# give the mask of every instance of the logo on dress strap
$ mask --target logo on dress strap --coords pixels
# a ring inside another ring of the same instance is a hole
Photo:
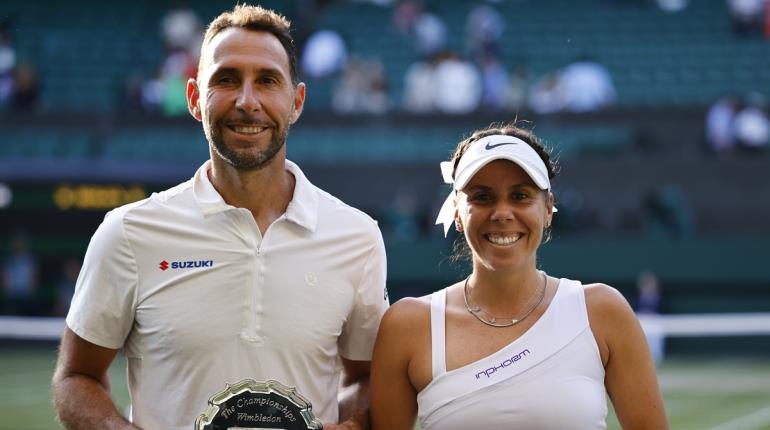
[[[517,354],[516,354],[500,363],[498,366],[493,366],[487,369],[477,373],[474,377],[479,380],[482,375],[486,375],[488,378],[499,370],[501,370],[520,360],[525,357],[531,353],[529,349],[525,349]]]

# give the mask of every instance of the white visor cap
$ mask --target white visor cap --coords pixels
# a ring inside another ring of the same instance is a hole
[[[454,195],[456,191],[462,190],[476,173],[491,161],[503,159],[513,162],[522,168],[539,188],[543,190],[550,190],[551,187],[547,168],[536,150],[523,140],[512,136],[504,135],[490,135],[472,143],[462,156],[458,164],[453,178],[451,162],[441,162],[441,170],[445,183],[453,184],[453,191],[444,202],[436,220],[436,224],[443,224],[445,237],[454,220],[455,209],[454,204]],[[553,211],[558,211],[554,206]]]
[[[539,188],[543,190],[550,190],[550,183],[547,168],[538,154],[529,144],[515,137],[504,135],[493,135],[481,139],[471,144],[458,163],[453,182],[453,188],[458,191],[463,189],[474,175],[489,162],[500,159],[512,161],[522,168]]]

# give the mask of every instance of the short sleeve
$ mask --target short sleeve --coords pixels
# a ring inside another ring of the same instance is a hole
[[[339,352],[342,357],[352,360],[365,361],[371,360],[374,343],[381,319],[389,304],[389,300],[386,285],[386,275],[387,269],[384,243],[378,228],[376,232],[375,242],[363,266],[362,276],[357,289],[352,309],[339,340]]]
[[[134,310],[137,284],[136,265],[132,250],[125,236],[123,226],[123,218],[125,211],[121,208],[107,214],[104,220],[91,239],[76,286],[70,309],[66,319],[67,326],[80,337],[99,346],[114,349],[121,349],[134,321]]]

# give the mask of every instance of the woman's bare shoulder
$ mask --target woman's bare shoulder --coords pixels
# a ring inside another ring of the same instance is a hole
[[[402,298],[388,308],[384,315],[380,324],[375,347],[375,358],[379,356],[383,360],[387,362],[402,362],[406,366],[411,360],[412,356],[419,352],[425,343],[430,344],[430,296],[416,298],[412,297]]]
[[[595,337],[604,365],[608,362],[613,346],[625,337],[632,331],[638,329],[638,323],[635,315],[627,300],[617,289],[605,284],[597,283],[584,286],[589,323]]]
[[[586,303],[589,313],[611,316],[616,313],[624,314],[628,312],[633,313],[628,302],[622,294],[615,288],[603,283],[584,284]]]
[[[430,295],[419,297],[405,297],[399,300],[388,308],[383,318],[383,325],[395,325],[399,326],[416,324],[424,320],[429,322],[430,310]]]

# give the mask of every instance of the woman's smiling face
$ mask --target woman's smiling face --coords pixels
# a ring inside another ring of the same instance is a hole
[[[542,241],[544,228],[550,224],[553,211],[553,197],[551,193],[540,189],[520,166],[507,160],[495,160],[486,165],[473,176],[464,189],[458,192],[456,204],[456,223],[464,233],[473,254],[474,268],[496,271],[506,271],[536,265],[536,251]]]

